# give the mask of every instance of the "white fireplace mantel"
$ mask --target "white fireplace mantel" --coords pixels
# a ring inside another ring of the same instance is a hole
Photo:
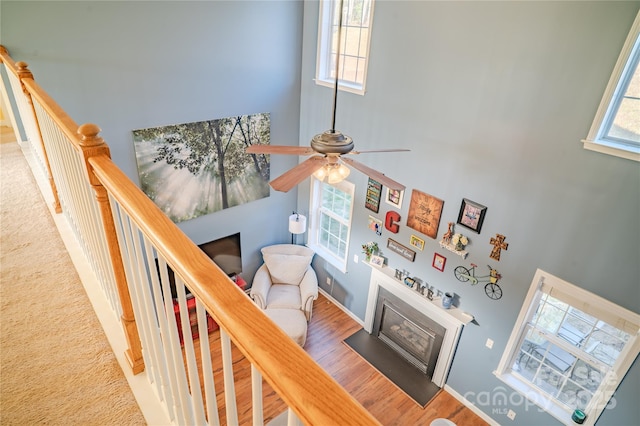
[[[432,378],[433,382],[440,387],[444,385],[463,326],[473,320],[473,316],[455,307],[443,309],[440,298],[428,299],[410,288],[395,278],[395,271],[386,266],[380,267],[370,265],[372,270],[364,324],[364,328],[368,333],[372,333],[379,288],[382,287],[389,291],[409,305],[444,327],[446,331]]]

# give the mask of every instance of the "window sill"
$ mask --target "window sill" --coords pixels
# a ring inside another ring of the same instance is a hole
[[[338,258],[323,247],[313,243],[308,243],[307,246],[312,249],[315,253],[341,272],[343,273],[347,273],[346,260],[342,260]]]
[[[350,84],[343,82],[339,82],[339,90],[342,91],[360,95],[364,96],[365,92],[365,88],[359,85]],[[315,83],[318,85],[331,88],[334,88],[335,81],[331,80],[331,81],[319,79],[314,79]]]
[[[545,412],[564,424],[574,424],[571,418],[571,414],[562,406],[542,394],[536,389],[515,377],[513,374],[508,373],[500,374],[496,371],[492,373],[500,380],[528,400],[524,402],[524,410],[530,409],[530,403],[535,404],[540,412]],[[589,416],[583,424],[586,425],[593,425],[595,419]],[[507,399],[512,400],[512,395]]]
[[[617,144],[601,140],[595,141],[585,139],[582,140],[584,148],[590,150],[610,155],[635,161],[640,162],[640,149],[621,144]]]

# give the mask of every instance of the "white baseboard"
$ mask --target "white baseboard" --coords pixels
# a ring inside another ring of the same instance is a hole
[[[350,311],[325,291],[321,288],[319,287],[318,289],[320,293],[324,296],[341,310],[345,313],[351,318],[359,324],[364,327],[364,321],[359,318],[356,316]]]
[[[486,422],[490,425],[495,426],[501,426],[496,420],[492,418],[469,401],[448,385],[446,383],[443,389],[457,399],[460,402],[476,414]]]

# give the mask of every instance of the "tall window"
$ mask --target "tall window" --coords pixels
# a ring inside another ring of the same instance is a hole
[[[585,148],[626,158],[640,161],[640,72],[638,65],[640,58],[640,11],[635,20],[615,67],[587,138],[583,140]]]
[[[352,216],[353,199],[355,186],[351,183],[346,181],[333,185],[312,178],[312,187],[310,211],[310,222],[309,245],[322,257],[341,271],[346,272],[348,249]]]
[[[591,422],[596,420],[609,402],[612,395],[639,352],[640,341],[637,336],[640,326],[640,316],[595,295],[542,271],[538,270],[513,332],[496,373],[498,377],[564,423],[570,423],[571,412],[576,409],[584,410]]]
[[[316,72],[316,83],[323,85],[333,87],[335,82],[336,62],[340,16],[340,5],[343,4],[342,31],[339,53],[339,85],[341,89],[364,95],[370,42],[370,34],[373,15],[373,0],[338,0],[334,1],[322,0],[320,4],[320,11],[318,39],[318,52]]]

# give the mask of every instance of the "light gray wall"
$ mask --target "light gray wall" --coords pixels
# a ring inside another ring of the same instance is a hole
[[[110,146],[113,159],[137,185],[138,180],[132,133],[136,129],[263,112],[271,112],[271,143],[297,144],[299,129],[299,110],[302,18],[303,3],[290,1],[132,2],[21,2],[1,1],[1,39],[15,61],[27,61],[37,81],[65,110],[77,123],[94,122],[102,128],[102,136]],[[286,194],[273,191],[270,197],[181,223],[180,228],[198,244],[240,231],[242,239],[244,275],[250,283],[261,260],[258,249],[269,244],[289,241],[287,217],[295,207],[296,190]],[[272,158],[272,176],[276,176],[296,164],[297,158]]]
[[[315,262],[322,287],[362,320],[365,309],[370,268],[351,262],[363,242],[375,240],[384,248],[389,236],[406,246],[414,233],[426,239],[424,251],[418,251],[414,264],[387,250],[383,250],[391,267],[404,268],[438,288],[458,294],[461,308],[475,315],[478,323],[465,328],[447,383],[501,423],[512,424],[501,406],[483,403],[477,396],[482,392],[498,393],[503,385],[493,375],[536,268],[540,268],[636,312],[640,312],[640,262],[638,209],[640,205],[640,168],[638,163],[584,150],[580,141],[587,133],[616,60],[640,4],[636,2],[497,2],[377,1],[375,10],[366,96],[340,92],[338,99],[337,128],[354,139],[357,149],[407,147],[412,153],[360,155],[358,159],[406,185],[400,232],[396,236],[385,230],[381,238],[366,228],[370,213],[383,220],[390,207],[383,202],[377,215],[364,208],[366,177],[354,171],[349,178],[357,187],[347,275],[341,274],[318,258]],[[472,240],[466,260],[439,248],[438,242],[405,227],[411,189],[417,189],[445,200],[438,238],[442,237],[449,221],[456,221],[462,198],[468,198],[489,207],[481,235],[456,227]],[[300,141],[330,127],[331,89],[314,85],[318,2],[305,2]],[[604,413],[599,424],[629,424],[639,418],[640,369],[636,362],[615,397],[618,406]],[[503,298],[496,302],[485,296],[482,285],[473,287],[455,280],[453,268],[477,262],[481,276],[490,264],[502,273]],[[537,412],[537,407],[508,406],[517,412],[515,424],[556,424],[555,418]],[[498,233],[505,235],[509,246],[498,263],[490,258],[489,239]],[[444,273],[431,267],[434,251],[448,258]],[[298,206],[308,210],[309,185],[300,185]],[[487,337],[495,340],[493,351],[484,347]]]

